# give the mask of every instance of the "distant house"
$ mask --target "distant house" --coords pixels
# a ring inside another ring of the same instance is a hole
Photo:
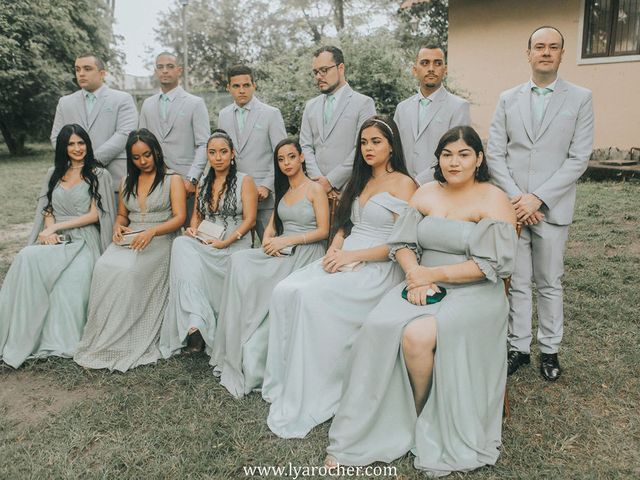
[[[508,0],[449,0],[449,15],[448,60],[450,81],[456,87],[467,92],[473,105],[471,112],[472,118],[481,135],[486,138],[498,97],[501,91],[530,79],[530,71],[525,54],[529,35],[537,26],[552,25],[559,29],[565,36],[565,52],[559,73],[564,79],[593,90],[596,125],[595,148],[617,147],[625,150],[640,145],[640,0],[542,0],[530,1]]]

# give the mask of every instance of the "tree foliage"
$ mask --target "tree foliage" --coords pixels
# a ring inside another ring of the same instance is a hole
[[[416,3],[408,8],[398,10],[397,15],[400,22],[397,33],[399,39],[403,46],[414,53],[422,44],[435,44],[440,46],[446,50],[448,38],[448,0],[431,0],[431,1]]]
[[[24,0],[18,1],[0,0],[0,106],[0,129],[11,154],[23,154],[26,136],[44,136],[50,129],[58,97],[75,89],[73,68],[75,57],[83,51],[92,50],[107,60],[112,58],[112,51],[109,45],[111,32],[106,2],[99,0]]]

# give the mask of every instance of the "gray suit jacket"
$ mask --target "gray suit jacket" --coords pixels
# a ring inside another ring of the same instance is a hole
[[[105,86],[100,92],[90,115],[87,117],[84,92],[80,90],[60,98],[57,106],[51,134],[51,142],[55,149],[58,134],[64,125],[75,123],[83,127],[89,134],[96,159],[106,166],[113,179],[113,187],[119,185],[121,178],[126,175],[126,154],[124,150],[128,134],[137,127],[138,113],[132,96],[128,93],[112,89]]]
[[[274,169],[273,154],[275,146],[287,136],[283,119],[280,110],[276,108],[263,103],[254,97],[249,104],[250,109],[245,120],[245,125],[241,135],[238,131],[234,112],[235,102],[219,111],[218,127],[226,131],[232,138],[236,152],[236,159],[238,170],[253,177],[257,186],[263,186],[274,192]],[[273,196],[271,195],[264,201],[259,203],[259,209],[273,208]]]
[[[449,92],[442,86],[437,92],[432,103],[427,108],[427,115],[422,129],[418,132],[419,103],[421,96],[416,94],[398,104],[394,117],[400,133],[406,165],[409,173],[421,184],[434,180],[432,168],[436,161],[434,152],[440,139],[444,133],[455,126],[470,124],[469,103],[465,100]]]
[[[558,78],[555,89],[549,101],[537,135],[533,133],[529,82],[506,91],[501,94],[490,128],[487,155],[488,164],[493,181],[511,197],[523,193],[532,193],[544,202],[541,210],[547,222],[558,225],[569,225],[572,221],[575,202],[576,182],[586,169],[592,149],[594,123],[591,91]]]
[[[373,99],[354,91],[349,85],[345,85],[339,101],[334,107],[333,115],[330,123],[325,127],[323,120],[324,101],[325,95],[321,94],[307,102],[303,114],[300,136],[300,141],[306,161],[308,174],[312,177],[326,176],[332,186],[338,189],[342,188],[351,175],[355,152],[358,131],[363,122],[370,117],[376,114],[375,105]]]
[[[166,130],[163,126],[160,115],[160,93],[155,94],[144,101],[141,109],[139,127],[149,129],[158,138],[164,153],[165,162],[169,168],[177,172],[182,176],[199,178],[207,164],[206,145],[210,132],[209,115],[203,99],[188,93],[180,86],[178,86],[175,98],[170,107]]]

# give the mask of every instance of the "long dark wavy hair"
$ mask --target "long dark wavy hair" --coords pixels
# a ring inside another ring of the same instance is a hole
[[[362,125],[358,133],[354,162],[351,176],[341,196],[334,219],[333,231],[343,228],[345,236],[349,234],[353,225],[350,219],[353,200],[361,194],[368,182],[372,177],[372,167],[366,163],[362,154],[361,144],[362,132],[368,127],[376,127],[388,141],[392,150],[388,167],[392,171],[396,171],[411,177],[406,167],[400,136],[396,123],[390,117],[377,115],[369,118]]]
[[[278,214],[278,205],[289,188],[290,188],[289,179],[280,169],[278,161],[278,154],[280,149],[284,146],[292,144],[299,154],[302,154],[302,150],[298,140],[291,138],[285,138],[278,143],[275,148],[273,157],[274,163],[274,220],[276,232],[276,235],[281,235],[284,229],[282,222]],[[306,162],[302,162],[302,169],[306,176],[307,171],[306,166]]]
[[[479,182],[487,182],[490,178],[490,174],[482,142],[477,132],[471,126],[458,126],[451,129],[444,133],[439,142],[435,151],[435,155],[437,160],[433,167],[434,171],[434,179],[442,183],[447,183],[439,163],[442,152],[446,146],[459,140],[463,140],[468,146],[472,148],[477,156],[482,153],[483,158],[479,167],[477,167],[475,174],[475,180]]]
[[[163,153],[159,142],[154,134],[144,127],[130,132],[125,147],[127,159],[127,175],[124,184],[122,195],[128,199],[132,195],[137,198],[138,180],[140,175],[140,171],[133,161],[132,148],[134,144],[140,141],[145,144],[151,149],[154,160],[155,170],[155,177],[148,194],[152,193],[156,187],[164,181],[167,168],[164,159]]]
[[[236,194],[237,178],[237,168],[235,160],[235,151],[231,137],[223,129],[215,129],[207,141],[207,151],[211,140],[219,138],[225,140],[233,154],[227,176],[223,187],[216,199],[217,210],[216,214],[220,216],[223,221],[225,228],[228,226],[228,217],[235,217],[238,201]],[[214,168],[210,168],[208,173],[203,179],[201,184],[197,201],[197,209],[199,214],[202,218],[206,218],[206,213],[210,210],[213,192],[212,191],[216,173]],[[219,202],[224,193],[224,200],[221,208]]]
[[[71,166],[71,162],[67,150],[70,138],[74,134],[78,135],[85,143],[86,147],[86,154],[84,160],[84,164],[80,172],[83,179],[89,186],[89,191],[91,198],[95,200],[96,204],[100,211],[104,212],[100,195],[98,188],[99,183],[96,170],[97,167],[104,167],[95,159],[90,138],[87,132],[79,124],[67,124],[60,131],[57,137],[54,162],[54,170],[48,182],[47,199],[47,204],[43,211],[49,214],[53,214],[52,199],[52,193],[56,186]]]

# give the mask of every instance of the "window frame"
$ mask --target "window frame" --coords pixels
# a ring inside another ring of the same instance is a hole
[[[581,7],[579,19],[577,51],[578,65],[585,64],[617,63],[624,62],[640,61],[640,52],[637,54],[614,54],[608,53],[603,56],[586,55],[585,52],[586,47],[585,43],[588,37],[586,32],[587,26],[586,16],[588,11],[587,2],[591,2],[595,0],[582,0],[580,3]],[[611,19],[611,24],[609,27],[611,34],[610,38],[615,40],[616,28],[616,15],[614,14]],[[613,0],[613,7],[614,13],[619,4],[619,0]],[[613,48],[614,42],[610,42],[609,50]]]

